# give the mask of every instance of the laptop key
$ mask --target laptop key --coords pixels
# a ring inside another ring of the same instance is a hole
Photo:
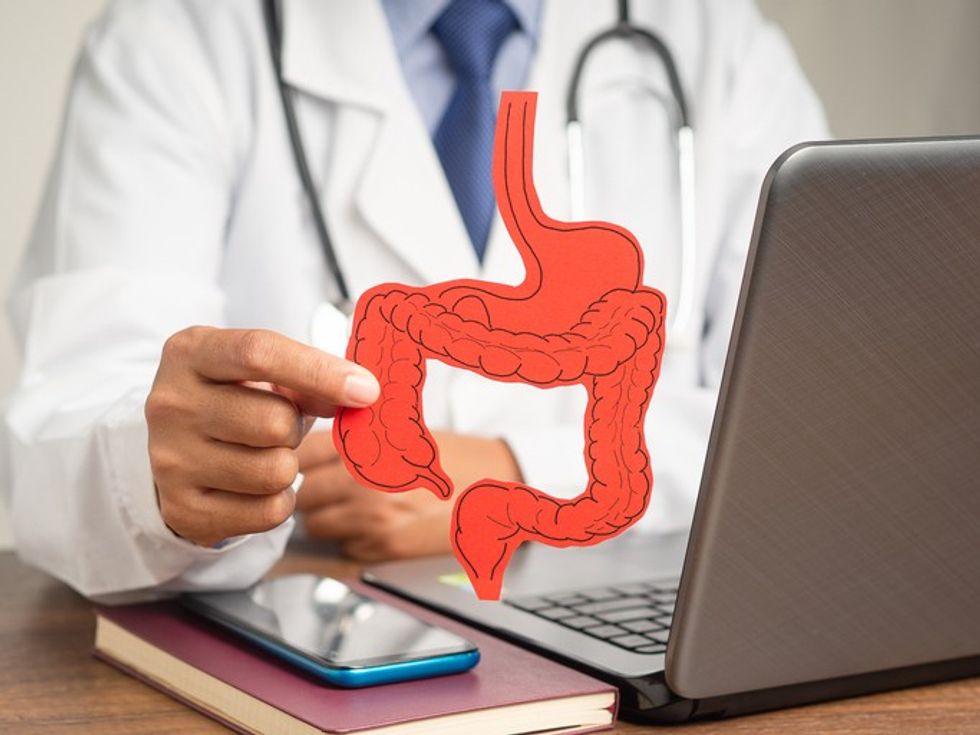
[[[564,594],[566,595],[550,596],[546,598],[555,605],[566,607],[588,602],[588,599],[577,594]]]
[[[551,607],[549,608],[534,610],[534,614],[547,619],[556,621],[565,618],[571,617],[577,615],[574,611],[568,608],[558,607]]]
[[[646,619],[641,620],[636,620],[622,623],[622,627],[632,632],[638,633],[642,633],[659,630],[664,627],[652,620]]]
[[[649,645],[650,641],[644,636],[636,634],[629,635],[611,638],[607,641],[624,648],[632,649]]]
[[[561,625],[576,629],[582,629],[600,625],[601,621],[595,618],[588,616],[577,616],[573,617],[568,617],[560,619]]]
[[[592,627],[584,630],[584,632],[592,636],[604,639],[611,638],[617,636],[622,636],[628,632],[618,626],[612,625],[603,625],[596,627]]]
[[[655,616],[655,620],[659,623],[664,627],[669,628],[672,624],[672,615],[670,614],[664,615],[663,614]]]
[[[540,598],[520,598],[516,599],[508,599],[504,601],[513,606],[526,611],[532,611],[552,607],[553,603],[548,600]]]
[[[644,636],[650,640],[657,643],[666,644],[668,640],[669,634],[669,630],[663,630],[659,631],[652,631],[644,633]]]
[[[607,588],[602,588],[600,589],[588,590],[579,592],[579,595],[591,601],[597,602],[616,598],[620,597],[620,593],[613,589]]]
[[[649,654],[662,653],[666,651],[666,645],[661,645],[654,644],[652,645],[643,646],[633,649],[637,653]]]
[[[628,597],[588,603],[575,606],[575,609],[582,614],[591,615],[614,610],[645,606],[649,604],[644,598],[631,598]]]
[[[644,619],[650,619],[657,615],[659,611],[655,608],[649,607],[635,607],[630,609],[618,610],[614,610],[609,612],[597,613],[595,616],[608,623],[617,623],[625,621]]]
[[[646,594],[648,590],[647,585],[642,583],[636,583],[638,584],[617,585],[614,589],[623,594],[629,596],[637,596]]]

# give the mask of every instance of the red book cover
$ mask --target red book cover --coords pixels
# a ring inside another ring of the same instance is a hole
[[[321,730],[344,733],[477,710],[608,692],[613,692],[613,716],[617,701],[614,687],[437,614],[418,607],[380,591],[361,587],[362,592],[407,610],[474,642],[481,651],[481,662],[472,670],[462,674],[361,689],[342,689],[317,681],[231,634],[170,602],[116,607],[97,607],[98,614],[136,637],[239,690]],[[137,666],[123,664],[103,652],[95,651],[98,656],[176,697],[176,693],[145,676]],[[205,713],[234,727],[217,713],[178,697]],[[602,728],[595,727],[578,730],[582,733]]]

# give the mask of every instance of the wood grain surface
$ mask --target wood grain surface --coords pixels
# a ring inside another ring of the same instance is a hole
[[[188,735],[228,732],[225,728],[151,688],[123,674],[93,657],[94,619],[90,604],[63,584],[20,563],[11,552],[0,554],[0,733],[93,733],[108,734],[180,733]],[[980,679],[972,679],[722,721],[675,727],[646,727],[618,722],[614,732],[625,734],[647,732],[699,735],[733,733],[763,735],[782,733],[877,735],[973,735],[980,732]],[[357,575],[359,566],[307,549],[294,549],[276,566],[274,573],[309,572],[349,579]]]

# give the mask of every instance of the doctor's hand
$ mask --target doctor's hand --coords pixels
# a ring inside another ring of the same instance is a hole
[[[308,537],[336,541],[347,556],[370,562],[443,553],[451,551],[449,531],[453,500],[442,500],[425,490],[389,493],[363,487],[347,471],[336,451],[329,433],[315,432],[308,435],[299,448],[300,468],[306,478],[297,496],[297,509],[303,513],[303,521]],[[503,440],[482,438],[445,432],[433,432],[440,451],[440,460],[458,492],[479,479],[489,478],[516,482],[522,480],[519,468],[508,446]]]
[[[332,416],[337,406],[365,406],[377,399],[380,389],[372,373],[356,365],[270,331],[193,327],[174,334],[164,346],[156,377],[144,408],[149,432],[149,457],[162,518],[173,533],[205,547],[234,536],[265,531],[280,525],[294,512],[295,494],[290,487],[300,466],[296,450],[312,423],[311,416]]]

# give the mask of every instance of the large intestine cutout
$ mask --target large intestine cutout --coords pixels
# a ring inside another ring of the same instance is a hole
[[[532,182],[532,151],[536,93],[504,92],[496,126],[493,178],[497,206],[527,270],[525,278],[517,287],[475,280],[450,281],[420,288],[390,283],[371,288],[358,301],[347,357],[373,371],[382,386],[380,399],[369,408],[340,410],[334,424],[334,441],[350,473],[365,486],[394,493],[424,487],[446,500],[453,496],[453,483],[440,466],[437,446],[423,419],[422,394],[428,358],[499,381],[526,383],[542,388],[580,384],[588,390],[588,404],[584,420],[588,487],[574,499],[558,499],[525,484],[484,479],[465,489],[457,498],[450,533],[454,550],[480,599],[498,599],[505,570],[514,551],[526,540],[562,547],[592,545],[616,536],[637,521],[648,507],[653,479],[642,425],[659,372],[664,342],[665,299],[659,291],[642,285],[643,255],[635,237],[622,227],[602,222],[565,223],[544,215]]]

